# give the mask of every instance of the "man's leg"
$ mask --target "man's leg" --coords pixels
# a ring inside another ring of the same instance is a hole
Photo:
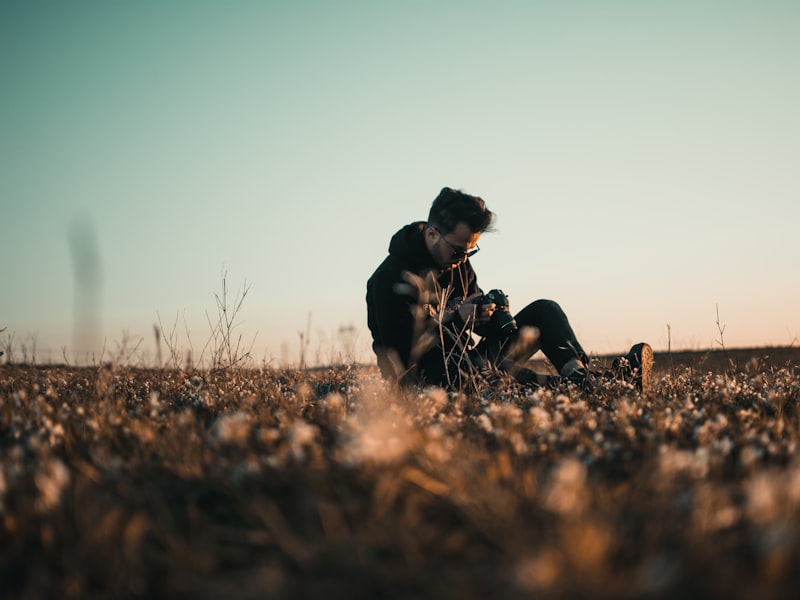
[[[578,360],[584,365],[588,365],[588,357],[578,341],[565,313],[557,303],[551,300],[538,300],[529,304],[516,315],[515,319],[520,330],[525,327],[536,327],[539,332],[537,344],[533,351],[540,349],[559,372],[563,374],[564,368]],[[518,357],[526,360],[534,353],[532,351],[527,357]]]
[[[524,307],[515,317],[519,330],[504,340],[497,335],[487,336],[479,346],[481,352],[498,365],[505,361],[521,365],[540,349],[562,375],[569,375],[566,371],[573,371],[588,364],[588,358],[577,339],[564,312],[556,302],[549,300],[537,300]]]

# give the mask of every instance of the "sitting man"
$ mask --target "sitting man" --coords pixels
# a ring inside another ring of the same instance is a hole
[[[494,216],[481,198],[445,187],[433,202],[426,222],[414,222],[400,229],[391,239],[388,255],[367,282],[368,322],[379,367],[384,377],[404,383],[436,385],[458,390],[476,374],[498,369],[513,375],[520,383],[555,386],[566,380],[590,389],[594,375],[588,368],[589,361],[560,306],[551,300],[536,300],[512,317],[501,289],[483,294],[468,258],[479,251],[478,238],[490,228]],[[641,342],[634,346],[624,359],[618,359],[608,374],[631,381],[647,392],[653,360],[652,348]],[[528,359],[540,349],[561,375],[552,377],[536,373],[524,366]]]

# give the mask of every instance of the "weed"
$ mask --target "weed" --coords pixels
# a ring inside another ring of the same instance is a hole
[[[718,305],[719,304],[715,305],[716,309],[716,323],[719,334],[719,339],[715,342],[719,344],[722,350],[729,362],[730,373],[732,373],[739,367],[732,358],[728,358],[727,353],[724,342],[724,335],[725,325],[720,325],[719,310]]]
[[[223,270],[220,277],[221,291],[213,293],[216,312],[216,321],[207,310],[206,317],[210,332],[199,356],[195,356],[191,333],[184,310],[183,317],[184,332],[189,348],[186,352],[180,344],[178,329],[179,314],[177,314],[169,331],[164,326],[160,313],[156,312],[158,323],[154,328],[158,367],[163,366],[161,351],[161,342],[165,344],[169,354],[168,365],[175,369],[189,370],[206,367],[216,370],[222,370],[242,367],[252,363],[252,349],[255,342],[255,334],[247,346],[243,334],[237,334],[236,329],[242,324],[239,319],[244,301],[250,289],[250,285],[245,282],[231,299],[227,271]]]
[[[227,283],[227,271],[223,270],[221,277],[221,293],[214,293],[217,313],[217,320],[214,324],[208,313],[206,313],[211,332],[206,348],[210,348],[210,359],[212,369],[221,369],[242,366],[251,358],[251,352],[255,337],[247,349],[242,346],[243,336],[235,334],[234,329],[238,326],[237,319],[250,288],[246,281],[236,294],[233,300],[230,300]]]

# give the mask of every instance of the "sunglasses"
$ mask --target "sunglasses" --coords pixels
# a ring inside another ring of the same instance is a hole
[[[445,239],[444,234],[439,228],[433,227],[440,235],[442,240],[451,248],[452,252],[452,257],[456,259],[461,259],[465,257],[470,257],[476,254],[480,249],[477,244],[471,249],[460,248],[455,246]]]

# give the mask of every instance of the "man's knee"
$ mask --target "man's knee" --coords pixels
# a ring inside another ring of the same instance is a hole
[[[553,300],[545,299],[539,299],[527,305],[519,314],[516,319],[519,326],[528,325],[538,326],[543,321],[555,318],[564,318],[564,313],[559,304]]]
[[[531,305],[536,307],[537,310],[544,312],[555,312],[559,313],[563,312],[559,304],[553,300],[545,299],[541,299],[534,301]]]

